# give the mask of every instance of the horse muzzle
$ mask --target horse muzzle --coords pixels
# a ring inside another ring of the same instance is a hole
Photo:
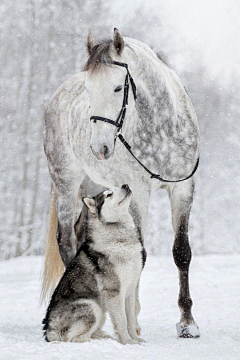
[[[94,149],[92,145],[90,145],[91,150],[94,156],[99,160],[107,160],[112,156],[114,152],[114,148],[111,150],[109,146],[106,144],[104,144],[101,146],[96,150]]]

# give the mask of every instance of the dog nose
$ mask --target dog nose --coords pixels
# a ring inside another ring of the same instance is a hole
[[[122,184],[122,189],[124,189],[128,190],[129,188],[130,187],[126,184],[124,184],[123,186]]]

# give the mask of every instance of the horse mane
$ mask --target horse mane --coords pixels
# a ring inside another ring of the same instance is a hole
[[[168,58],[166,54],[161,51],[159,52],[160,51],[156,52],[153,48],[153,50],[156,54],[159,59],[160,60],[171,69],[171,65]]]

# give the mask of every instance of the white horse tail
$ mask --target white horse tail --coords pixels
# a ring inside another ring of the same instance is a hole
[[[64,272],[65,268],[60,255],[56,236],[57,232],[58,220],[56,209],[54,189],[52,184],[51,191],[50,202],[48,219],[48,223],[46,235],[46,244],[44,260],[44,265],[42,275],[42,285],[40,302],[43,304],[44,300],[48,302],[53,293],[56,286],[62,276]]]

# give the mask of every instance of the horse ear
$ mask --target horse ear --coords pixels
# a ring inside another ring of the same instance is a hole
[[[116,50],[118,55],[122,55],[121,54],[124,48],[124,42],[123,38],[120,33],[118,29],[114,28],[113,44],[115,49]]]
[[[96,40],[92,35],[90,28],[89,30],[87,40],[87,50],[89,55],[90,55],[93,48],[93,47],[97,45],[97,41]]]

